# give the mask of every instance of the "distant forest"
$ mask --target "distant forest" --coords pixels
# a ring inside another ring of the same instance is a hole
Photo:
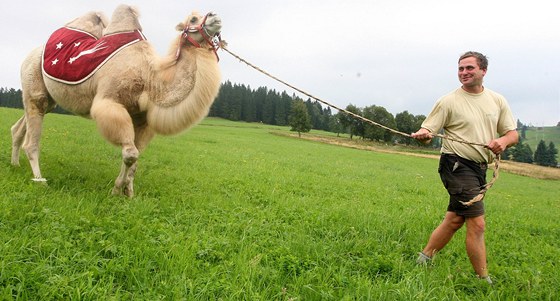
[[[0,107],[17,108],[23,109],[22,96],[22,92],[20,89],[16,90],[13,88],[0,88]],[[57,106],[52,112],[62,114],[70,114],[70,113],[61,108]]]
[[[227,81],[221,85],[219,95],[210,109],[209,116],[222,118],[234,121],[255,122],[288,127],[294,101],[300,101],[305,104],[311,123],[311,129],[349,134],[351,139],[356,138],[387,143],[409,144],[431,148],[437,148],[441,142],[435,138],[431,145],[422,145],[413,139],[394,135],[388,131],[352,117],[342,112],[333,113],[330,107],[324,107],[320,102],[310,99],[304,100],[294,94],[290,95],[284,91],[280,92],[263,87],[252,89],[248,86],[241,84],[235,84]],[[520,133],[521,143],[507,150],[503,158],[521,162],[532,163],[547,166],[558,166],[557,157],[558,152],[553,141],[542,140],[538,142],[535,153],[526,141],[525,132],[532,128],[525,125],[518,120],[518,129]],[[393,115],[381,106],[373,105],[362,108],[350,104],[345,109],[375,122],[405,133],[410,133],[417,130],[427,116],[421,115],[414,115],[406,111]],[[22,91],[11,88],[0,88],[0,107],[22,108]],[[58,107],[52,111],[56,113],[70,114],[64,110]],[[560,128],[560,122],[557,127]]]

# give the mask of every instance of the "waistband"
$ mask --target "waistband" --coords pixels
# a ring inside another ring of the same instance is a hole
[[[455,154],[451,154],[443,153],[440,155],[443,157],[452,158],[456,158],[461,161],[469,163],[480,167],[481,168],[487,168],[488,166],[489,165],[485,162],[477,162],[467,159],[466,159]]]

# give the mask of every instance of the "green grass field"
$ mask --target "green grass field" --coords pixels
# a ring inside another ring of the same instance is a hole
[[[209,119],[187,132],[173,137],[157,137],[141,156],[135,183],[135,199],[109,196],[120,165],[120,150],[103,141],[91,121],[71,116],[47,114],[42,138],[41,167],[49,186],[32,183],[29,165],[22,153],[20,169],[10,166],[10,127],[23,113],[19,110],[0,108],[0,300],[440,300],[559,300],[560,208],[559,181],[541,180],[503,173],[487,195],[487,244],[490,272],[495,284],[491,287],[475,278],[465,252],[464,228],[436,258],[433,267],[420,267],[415,264],[416,257],[432,230],[442,219],[448,198],[437,176],[437,160],[346,148],[271,134],[286,128]]]

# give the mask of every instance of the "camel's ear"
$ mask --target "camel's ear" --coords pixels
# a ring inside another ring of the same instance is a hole
[[[175,29],[178,31],[182,31],[186,28],[185,27],[184,23],[180,23],[176,25]]]

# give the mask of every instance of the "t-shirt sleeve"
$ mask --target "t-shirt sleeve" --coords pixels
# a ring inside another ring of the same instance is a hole
[[[434,105],[431,111],[422,124],[421,127],[427,129],[432,133],[436,133],[440,131],[443,127],[448,114],[446,114],[446,110],[442,100],[443,100],[441,97]]]
[[[500,98],[500,114],[497,127],[498,134],[503,135],[505,135],[508,131],[515,130],[517,126],[517,123],[507,102],[505,98],[501,97]]]

